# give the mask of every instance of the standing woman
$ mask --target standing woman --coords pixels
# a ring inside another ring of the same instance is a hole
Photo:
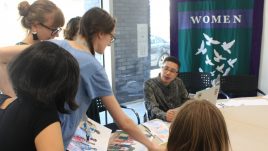
[[[76,96],[76,102],[79,106],[79,108],[69,114],[60,114],[60,116],[63,133],[64,144],[66,149],[77,127],[82,118],[85,114],[93,99],[100,97],[103,103],[119,127],[126,132],[136,140],[143,144],[151,151],[158,151],[162,150],[159,146],[150,141],[140,130],[137,126],[122,110],[111,89],[107,76],[103,67],[96,59],[94,56],[95,51],[101,54],[103,54],[106,47],[110,45],[115,39],[115,19],[102,9],[96,7],[87,11],[80,20],[80,28],[76,40],[72,41],[66,40],[51,40],[68,51],[76,58],[80,66],[80,82]],[[16,54],[20,53],[24,47],[13,47],[0,48],[0,60],[7,62]]]
[[[94,56],[95,52],[98,52],[99,54],[103,54],[106,47],[111,45],[115,38],[115,19],[102,9],[97,7],[94,7],[86,12],[82,17],[80,21],[80,25],[79,32],[77,36],[76,40],[72,41],[64,40],[51,40],[68,51],[78,60],[80,67],[80,76],[81,80],[76,97],[77,104],[80,105],[78,109],[70,114],[60,114],[62,125],[63,135],[65,147],[68,145],[77,127],[83,116],[85,116],[87,110],[90,105],[92,100],[98,97],[100,97],[103,103],[113,118],[121,129],[125,131],[131,136],[138,141],[145,145],[150,151],[157,150],[161,150],[157,145],[153,143],[141,132],[137,126],[122,110],[111,89],[107,76],[103,67],[96,59]]]
[[[17,98],[10,98],[7,96],[0,94],[0,151],[16,151],[20,150],[25,151],[63,151],[64,149],[62,134],[58,112],[65,113],[68,111],[65,107],[66,103],[69,108],[68,109],[73,110],[77,108],[77,106],[74,101],[78,87],[79,77],[79,65],[75,58],[65,50],[52,42],[45,41],[34,44],[25,50],[13,61],[8,66],[8,72],[17,96]]]
[[[58,37],[58,33],[61,31],[61,27],[64,25],[65,19],[64,21],[64,16],[61,10],[52,2],[48,0],[36,0],[31,6],[27,1],[23,1],[19,3],[18,8],[20,16],[22,16],[21,23],[22,25],[27,31],[26,37],[20,42],[17,44],[33,44],[40,41],[44,40],[53,39],[54,37]]]
[[[27,33],[25,37],[22,41],[18,42],[17,45],[29,45],[44,40],[53,39],[53,38],[58,36],[58,34],[61,30],[61,28],[64,24],[65,20],[64,21],[64,16],[61,10],[52,2],[48,0],[36,0],[35,2],[30,5],[27,1],[23,1],[19,3],[18,8],[20,16],[22,16],[21,23],[23,27],[27,30]],[[15,94],[10,83],[8,79],[6,65],[4,62],[4,64],[0,64],[0,92],[13,97]]]

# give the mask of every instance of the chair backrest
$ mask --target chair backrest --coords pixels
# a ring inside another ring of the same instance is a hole
[[[93,99],[91,104],[88,109],[86,113],[89,118],[99,123],[101,123],[99,112],[106,111],[105,107],[104,106],[101,102],[100,99],[101,98],[96,98],[94,99]],[[101,103],[101,105],[99,104]],[[100,105],[100,109],[99,107]]]
[[[223,92],[227,94],[230,98],[241,97],[257,96],[258,88],[258,80],[256,76],[252,75],[228,75],[230,76],[225,76],[221,77],[220,81],[221,89]]]
[[[196,92],[212,86],[211,83],[211,77],[210,73],[202,72],[182,72],[178,74],[178,76],[183,82],[189,94],[190,93],[196,93]]]
[[[102,104],[101,98],[97,98],[93,99],[91,104],[86,113],[88,117],[97,122],[101,124],[100,114],[99,113],[104,111],[105,113],[105,126],[109,128],[114,132],[119,129],[116,123],[112,122],[113,123],[108,123],[108,112],[106,108],[103,103]],[[126,109],[132,111],[135,116],[137,120],[137,123],[140,124],[140,120],[139,115],[133,108],[130,108],[126,106],[122,105],[119,106],[123,109]]]

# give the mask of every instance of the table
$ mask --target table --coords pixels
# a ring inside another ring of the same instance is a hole
[[[245,106],[227,107],[219,109],[222,111],[222,112],[226,122],[231,144],[233,151],[267,151],[268,149],[268,106],[266,105],[257,105],[259,106],[253,105],[255,106]]]
[[[224,117],[226,122],[231,144],[232,151],[268,151],[268,96],[263,97],[265,98],[260,97],[242,98],[231,99],[227,100],[227,99],[218,100],[217,105],[220,109]]]

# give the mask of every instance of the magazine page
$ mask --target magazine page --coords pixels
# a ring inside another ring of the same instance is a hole
[[[142,124],[145,128],[149,132],[155,137],[159,139],[161,143],[166,143],[168,140],[169,135],[169,131],[170,123],[163,121],[159,119],[156,119],[143,123]]]
[[[114,133],[113,133],[109,144],[108,151],[140,151],[146,151],[147,149],[144,145],[136,141],[125,132],[123,131],[118,131]]]
[[[67,149],[67,150],[72,151],[106,151],[108,147],[109,139],[111,135],[111,130],[100,124],[88,118],[86,119],[88,120],[82,120],[79,125]]]

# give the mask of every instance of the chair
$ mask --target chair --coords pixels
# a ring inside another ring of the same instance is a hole
[[[202,72],[182,72],[178,74],[178,76],[183,82],[189,94],[190,93],[195,94],[196,92],[212,86],[211,83],[211,77],[210,73]]]
[[[101,112],[105,112],[105,123],[104,125],[109,128],[112,129],[112,133],[113,132],[119,129],[116,124],[117,123],[108,123],[108,115],[107,110],[104,105],[101,101],[101,99],[99,98],[95,98],[97,99],[92,100],[92,102],[86,113],[88,117],[101,124],[100,115],[99,113]],[[121,108],[123,109],[127,109],[132,111],[135,115],[137,119],[137,124],[140,124],[140,118],[138,113],[132,108],[130,108],[124,105],[120,105]]]
[[[256,76],[252,75],[228,75],[230,76],[225,76],[221,77],[220,82],[221,87],[221,91],[228,95],[229,98],[244,97],[246,97],[257,96],[258,92],[263,95],[265,95],[265,93],[259,89],[258,88],[258,80]]]

